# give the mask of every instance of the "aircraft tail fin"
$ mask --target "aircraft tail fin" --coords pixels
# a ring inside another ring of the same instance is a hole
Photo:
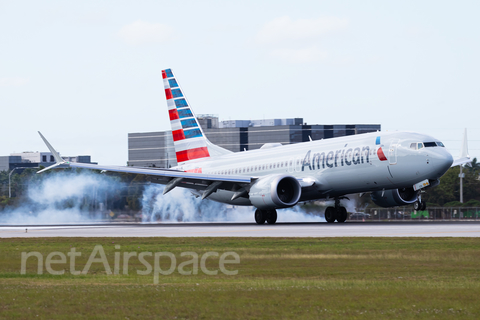
[[[206,137],[193,111],[177,81],[171,69],[164,69],[162,73],[169,115],[177,161],[179,165],[183,164],[189,161],[204,158],[230,153],[232,152],[222,148],[211,143]]]

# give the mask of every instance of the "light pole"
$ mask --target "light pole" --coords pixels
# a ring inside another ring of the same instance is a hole
[[[465,176],[465,174],[463,172],[463,165],[460,165],[460,172],[459,176],[460,180],[460,203],[463,203],[463,179]]]
[[[27,169],[31,167],[16,167],[14,168],[13,168],[9,174],[8,179],[9,177],[9,198],[11,198],[11,176],[13,172],[17,169]]]

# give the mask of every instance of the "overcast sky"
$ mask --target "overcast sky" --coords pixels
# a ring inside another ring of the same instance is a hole
[[[172,68],[196,114],[217,114],[221,120],[302,117],[308,124],[347,124],[368,123],[381,124],[383,131],[413,131],[430,134],[441,140],[454,155],[458,155],[464,127],[468,128],[470,155],[480,156],[480,1],[257,1],[0,1],[0,80],[1,134],[0,155],[26,151],[48,151],[36,132],[40,130],[63,155],[92,155],[92,160],[104,164],[125,165],[127,160],[127,133],[170,130],[161,74],[163,68]]]

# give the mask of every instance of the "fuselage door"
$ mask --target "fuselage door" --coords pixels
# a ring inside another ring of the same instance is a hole
[[[392,139],[389,149],[389,157],[388,157],[390,165],[395,165],[397,162],[397,148],[399,140],[397,139],[393,140]]]

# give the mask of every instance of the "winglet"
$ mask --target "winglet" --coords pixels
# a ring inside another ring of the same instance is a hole
[[[462,145],[461,153],[460,157],[463,158],[470,158],[468,151],[468,146],[467,133],[467,129],[465,128],[463,140]]]
[[[56,162],[55,164],[39,171],[36,173],[40,173],[49,170],[62,164],[66,164],[67,162],[61,158],[59,154],[51,145],[41,133],[42,132],[38,131],[39,134],[46,145],[54,157],[54,158]]]
[[[460,157],[453,162],[452,167],[465,164],[470,164],[472,160],[469,155],[468,150],[467,130],[465,127],[465,129],[463,139],[462,146],[460,154]]]

